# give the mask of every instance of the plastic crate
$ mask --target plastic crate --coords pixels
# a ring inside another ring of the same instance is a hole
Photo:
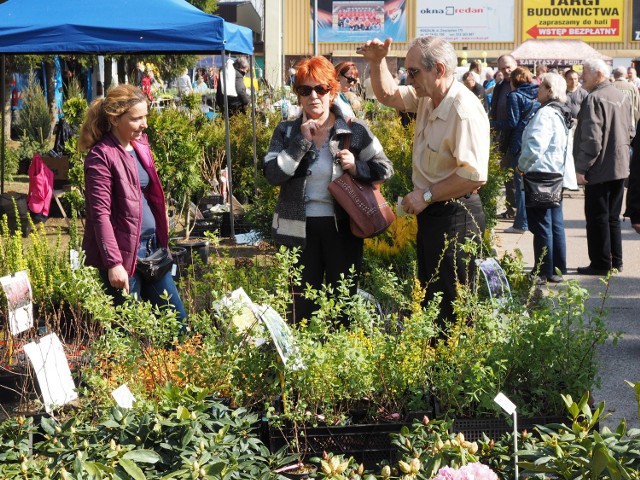
[[[498,440],[504,433],[513,433],[513,425],[504,418],[463,418],[455,420],[451,428],[452,433],[462,433],[467,441],[475,441],[481,439],[483,433],[491,439]],[[523,432],[524,430],[531,431],[535,425],[544,425],[554,423],[568,423],[567,417],[551,416],[540,416],[538,417],[518,418],[518,431]]]
[[[205,232],[217,232],[219,233],[221,225],[221,216],[216,216],[214,217],[196,220],[193,228],[190,234],[197,237],[203,237]]]
[[[234,217],[234,234],[238,234],[247,233],[251,230],[251,225],[244,219],[244,215],[235,214]],[[221,237],[229,237],[231,233],[231,227],[230,214],[226,212],[222,214],[221,233]]]
[[[406,423],[382,423],[377,424],[339,426],[307,427],[299,430],[298,437],[300,444],[300,449],[307,459],[316,456],[321,456],[325,451],[352,457],[359,463],[364,464],[365,468],[370,469],[376,468],[382,461],[393,462],[398,451],[392,444],[390,434],[399,432]],[[272,427],[268,427],[270,452],[274,452],[287,445],[293,445],[295,436],[292,428],[279,429]]]

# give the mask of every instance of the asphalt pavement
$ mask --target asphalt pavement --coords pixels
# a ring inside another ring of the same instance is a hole
[[[584,215],[584,198],[583,191],[565,192],[563,207],[567,247],[567,280],[576,280],[591,293],[587,308],[595,310],[602,306],[605,293],[604,308],[608,313],[605,320],[609,330],[621,334],[615,346],[609,341],[598,349],[601,385],[592,392],[596,403],[605,401],[606,411],[611,415],[600,423],[612,429],[616,427],[621,419],[625,418],[629,427],[640,427],[638,400],[634,391],[625,381],[640,382],[640,235],[633,230],[628,219],[624,219],[622,226],[623,250],[623,272],[612,276],[607,289],[602,279],[594,276],[577,275],[577,267],[589,265]],[[504,233],[505,229],[512,225],[512,220],[500,220],[494,230],[499,258],[505,253],[519,248],[528,267],[532,266],[534,261],[532,233],[528,232],[522,234]],[[551,286],[543,288],[556,288]]]

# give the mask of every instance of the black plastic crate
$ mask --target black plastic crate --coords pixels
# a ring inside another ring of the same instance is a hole
[[[392,444],[390,434],[399,432],[406,423],[382,423],[378,424],[339,426],[306,427],[299,430],[298,435],[300,450],[307,459],[316,456],[321,456],[325,451],[352,457],[359,463],[364,464],[365,468],[370,469],[376,468],[383,460],[390,463],[395,460],[397,449]],[[294,451],[293,445],[295,437],[294,430],[290,428],[280,429],[268,426],[270,451],[274,452],[287,445],[291,445],[290,451]]]
[[[193,228],[191,232],[191,236],[200,237],[204,236],[204,232],[215,232],[219,233],[220,231],[222,221],[220,216],[214,216],[214,217],[196,220]]]
[[[461,418],[455,420],[451,428],[452,433],[463,433],[466,441],[476,441],[482,438],[483,433],[491,439],[498,440],[504,433],[513,433],[513,425],[504,418]],[[525,430],[531,432],[536,425],[544,425],[554,423],[568,423],[567,417],[551,416],[540,416],[538,417],[528,417],[518,418],[518,431],[521,432]]]
[[[235,214],[234,217],[234,233],[237,234],[248,233],[251,229],[251,225],[245,220],[244,215]],[[231,233],[230,214],[226,212],[222,214],[222,218],[220,234],[223,237],[229,237]]]

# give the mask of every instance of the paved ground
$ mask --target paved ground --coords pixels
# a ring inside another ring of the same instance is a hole
[[[626,384],[625,379],[634,383],[640,381],[640,236],[631,227],[627,218],[622,225],[624,271],[612,277],[607,294],[605,308],[609,313],[606,320],[610,330],[623,333],[615,347],[609,342],[599,349],[601,383],[601,387],[594,392],[595,402],[606,401],[606,410],[612,415],[601,423],[614,429],[622,418],[626,418],[628,426],[640,427],[638,415],[638,403],[633,389]],[[591,296],[588,307],[595,308],[602,304],[602,296],[605,292],[605,284],[597,277],[577,275],[576,267],[589,265],[583,207],[584,198],[582,191],[566,194],[563,207],[567,246],[567,263],[569,272],[566,279],[576,279],[590,292]],[[520,249],[528,266],[533,266],[533,238],[530,232],[521,235],[504,233],[504,229],[512,225],[512,221],[500,221],[494,230],[497,238],[499,257],[503,252]]]

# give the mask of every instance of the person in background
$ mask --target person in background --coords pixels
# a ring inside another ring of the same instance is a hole
[[[533,77],[527,67],[521,66],[511,71],[510,80],[512,90],[507,97],[508,124],[511,131],[507,153],[511,167],[514,171],[517,166],[521,148],[522,134],[527,122],[539,105],[537,98],[538,85],[533,83]],[[526,211],[524,204],[524,193],[522,189],[522,178],[518,175],[513,175],[516,213],[513,225],[503,232],[521,234],[528,230]]]
[[[485,81],[483,82],[483,86],[485,90],[485,97],[486,109],[488,113],[490,107],[493,90],[496,84],[496,80],[494,78],[494,74],[492,70],[487,70],[485,77]]]
[[[567,85],[567,104],[571,111],[573,119],[576,119],[582,102],[588,94],[588,92],[580,86],[578,73],[574,69],[569,69],[564,74]]]
[[[541,83],[542,79],[547,72],[548,74],[548,69],[547,65],[543,64],[537,64],[535,67],[535,78],[532,82],[538,85]]]
[[[623,259],[620,217],[624,193],[624,181],[629,175],[630,143],[636,131],[631,119],[631,109],[628,104],[628,98],[609,81],[610,68],[602,59],[586,60],[583,65],[583,87],[590,92],[583,102],[579,114],[573,149],[578,184],[584,185],[586,232],[590,265],[577,268],[578,274],[603,276],[613,269],[622,271]]]
[[[614,81],[613,82],[614,87],[618,88],[629,100],[629,107],[631,111],[632,124],[635,126],[640,118],[640,93],[637,88],[630,83],[627,78],[627,68],[620,66],[614,69],[613,74]]]
[[[518,162],[517,173],[525,176],[531,172],[544,172],[565,174],[565,160],[567,155],[569,132],[572,122],[570,108],[565,104],[566,96],[566,82],[562,76],[556,73],[548,73],[543,78],[538,90],[537,96],[541,106],[525,127],[522,137],[522,148]],[[558,208],[526,207],[529,228],[533,235],[534,255],[534,272],[538,271],[537,283],[553,282],[557,283],[563,280],[562,275],[567,274],[566,259],[566,244],[563,219],[562,201]]]
[[[637,70],[633,67],[629,67],[627,71],[628,75],[628,81],[633,84],[636,88],[640,89],[640,79],[637,74]]]
[[[158,306],[171,306],[184,323],[186,313],[170,271],[162,278],[154,282],[145,281],[136,270],[137,259],[147,257],[160,248],[168,248],[168,224],[164,194],[144,130],[147,126],[148,98],[138,87],[125,84],[110,88],[105,97],[94,100],[88,110],[79,136],[79,149],[89,151],[84,161],[86,218],[83,248],[86,254],[85,264],[97,268],[108,294],[112,296],[116,305],[124,303],[123,291],[137,296]],[[168,294],[168,301],[160,297]]]
[[[624,216],[630,218],[632,228],[640,235],[640,135],[635,135],[633,143],[632,158],[630,164],[630,173],[628,179],[628,186],[626,200],[626,208]]]
[[[358,69],[353,62],[340,62],[335,68],[340,87],[340,91],[335,100],[336,105],[341,109],[344,116],[350,118],[355,116],[354,108],[348,94],[353,91],[358,81],[359,75]]]
[[[193,93],[193,90],[191,80],[188,74],[188,69],[184,68],[181,76],[177,80],[177,84],[178,96],[184,96]]]
[[[236,95],[227,95],[229,117],[237,113],[245,113],[247,107],[251,101],[250,95],[247,93],[247,89],[244,83],[244,77],[249,71],[249,62],[246,56],[238,56],[233,63],[233,66],[235,78],[227,79],[227,81],[234,82]],[[221,74],[218,84],[218,89],[216,93],[216,103],[224,115],[224,80]]]
[[[198,77],[196,86],[194,88],[194,92],[200,93],[202,94],[206,94],[210,92],[210,90],[207,84],[203,75],[202,75]]]
[[[143,86],[143,81],[145,74],[145,66],[144,62],[140,61],[141,62],[137,62],[134,81],[136,86],[140,88]]]
[[[145,70],[144,75],[142,79],[141,89],[145,94],[150,102],[154,102],[154,97],[152,93],[152,79],[150,70]]]
[[[302,286],[294,286],[294,309],[292,317],[295,322],[311,316],[318,305],[302,296],[307,284],[319,290],[323,284],[336,288],[342,274],[348,278],[351,267],[355,267],[356,279],[350,293],[355,294],[357,287],[357,275],[361,269],[363,250],[363,240],[351,234],[349,217],[335,202],[328,190],[328,184],[347,171],[363,182],[383,182],[392,176],[393,168],[380,143],[364,122],[354,118],[349,120],[335,103],[340,87],[336,70],[326,58],[319,56],[302,60],[297,66],[293,85],[303,114],[294,120],[283,121],[275,128],[264,162],[264,174],[270,184],[281,187],[272,223],[274,240],[279,244],[302,249],[299,262],[302,267]],[[343,148],[346,136],[350,136],[350,148]]]
[[[499,218],[508,219],[514,218],[516,213],[516,205],[515,194],[511,162],[508,152],[509,143],[511,132],[508,121],[507,98],[511,90],[510,74],[518,66],[513,56],[506,54],[498,57],[498,64],[499,70],[496,74],[496,85],[493,91],[489,114],[491,126],[494,131],[500,155],[500,165],[501,169],[510,171],[504,179],[506,210],[498,215]]]
[[[486,97],[484,87],[480,84],[476,82],[475,77],[471,71],[469,71],[464,73],[462,79],[464,84],[469,90],[473,92],[480,101],[485,109],[486,111]]]
[[[438,37],[426,36],[416,38],[410,43],[404,64],[407,70],[407,86],[398,86],[393,80],[386,61],[393,40],[389,38],[382,42],[377,39],[368,41],[357,50],[368,62],[374,90],[379,101],[393,108],[417,113],[413,150],[413,190],[404,196],[402,206],[405,213],[417,215],[418,229],[416,241],[419,281],[426,291],[423,306],[427,305],[439,293],[443,294],[437,322],[443,331],[457,318],[454,308],[459,285],[472,285],[475,277],[474,254],[461,247],[468,240],[480,246],[485,224],[482,203],[476,190],[487,181],[490,144],[490,132],[488,116],[472,92],[454,78],[457,62],[456,52],[450,43]]]
[[[476,84],[482,85],[482,75],[483,65],[481,61],[479,60],[472,60],[469,64],[469,68],[468,72],[471,72],[475,80]]]
[[[216,67],[209,67],[207,71],[206,82],[209,89],[214,91],[216,90],[219,77],[218,76],[218,72]]]

